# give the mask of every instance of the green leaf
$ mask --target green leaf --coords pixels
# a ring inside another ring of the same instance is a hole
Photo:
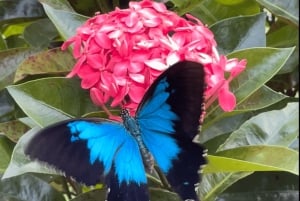
[[[24,78],[24,77],[28,75],[32,75],[44,73],[59,73],[66,72],[70,71],[73,67],[75,63],[73,56],[67,51],[63,51],[59,48],[54,48],[56,49],[52,49],[45,51],[39,53],[31,56],[23,61],[16,72],[15,78],[15,82],[20,80]]]
[[[267,46],[280,48],[285,47],[289,47],[296,46],[295,50],[279,73],[281,74],[293,72],[294,70],[298,68],[299,62],[299,31],[297,27],[286,25],[279,27],[279,28],[268,33],[267,38]]]
[[[241,180],[235,184],[233,184],[230,188],[220,195],[218,195],[218,201],[222,200],[223,201],[251,201],[255,200],[270,201],[297,201],[299,198],[299,177],[289,173],[283,172],[255,172],[255,173]]]
[[[291,54],[294,48],[252,48],[249,49],[238,51],[227,56],[231,58],[247,59],[247,65],[245,70],[237,77],[230,83],[230,87],[231,91],[235,94],[237,101],[237,107],[245,111],[247,107],[254,109],[260,109],[268,106],[275,101],[282,99],[278,95],[274,95],[269,101],[266,97],[262,102],[257,105],[260,107],[253,106],[253,97],[257,97],[257,95],[265,94],[264,97],[265,97],[272,92],[263,85],[268,81],[280,70],[287,60]],[[237,110],[230,113],[224,113],[220,108],[216,102],[206,109],[206,118],[203,127],[204,130],[211,126],[216,122],[233,114],[241,112]],[[257,100],[254,104],[256,104],[261,100]],[[263,89],[260,87],[264,87]],[[250,99],[249,101],[246,99]]]
[[[13,100],[9,94],[8,93],[6,89],[2,90],[0,90],[0,122],[3,122],[8,121],[14,119],[15,119],[15,115],[16,109],[15,104]]]
[[[23,36],[26,42],[29,43],[32,47],[41,49],[43,48],[47,48],[52,41],[59,36],[59,35],[55,27],[49,19],[45,18],[46,19],[41,19],[34,22],[25,28],[24,33],[23,31]]]
[[[242,102],[260,88],[278,72],[285,63],[295,48],[277,48],[279,49],[271,48],[252,48],[254,49],[242,50],[228,55],[229,58],[240,58],[238,59],[247,58],[247,65],[246,70],[237,77],[232,81],[230,86],[233,93],[237,96],[238,104]]]
[[[199,137],[199,141],[202,143],[207,141],[215,137],[223,134],[232,132],[240,127],[241,124],[246,120],[253,116],[255,113],[250,111],[256,111],[270,106],[280,102],[281,101],[288,98],[288,97],[280,93],[274,91],[268,87],[264,85],[255,92],[244,101],[237,105],[234,112],[228,113],[223,113],[222,118],[218,118],[215,122],[209,124],[205,124],[200,136]]]
[[[2,123],[0,123],[0,134],[1,132],[11,140],[15,142],[17,142],[21,135],[22,136],[28,129],[28,127],[19,121],[15,121],[10,121]]]
[[[217,152],[215,156],[208,156],[209,163],[204,169],[204,173],[232,172],[240,172],[244,171],[248,172],[255,171],[284,171],[289,172],[296,175],[299,175],[299,171],[298,167],[299,163],[299,153],[291,149],[285,147],[277,146],[257,145],[259,146],[245,146],[218,152]]]
[[[222,54],[227,54],[234,51],[247,48],[258,47],[266,47],[265,24],[265,20],[266,16],[264,12],[256,15],[250,16],[241,16],[227,19],[220,21],[216,23],[210,27],[211,31],[214,33],[217,44],[218,51]]]
[[[14,143],[10,141],[7,137],[1,134],[1,130],[0,133],[0,175],[4,172],[8,165],[10,161],[10,157],[11,157],[14,146]]]
[[[0,36],[0,51],[5,50],[3,49],[7,49],[7,45],[6,42],[2,36]]]
[[[268,107],[269,106],[281,101],[286,98],[288,98],[288,97],[282,94],[272,90],[272,89],[264,85],[256,91],[243,101],[239,103],[235,109],[235,111],[252,111]]]
[[[285,26],[281,26],[281,27],[275,30],[268,33],[267,36],[267,46],[280,48],[287,47],[296,46],[298,42],[299,38],[299,32],[298,28],[292,26],[286,25]]]
[[[43,3],[43,8],[44,6],[45,11],[52,22],[56,27],[58,31],[64,39],[67,39],[74,35],[75,35],[76,31],[77,28],[85,22],[88,18],[86,17],[73,12],[56,9],[52,7],[45,3]]]
[[[0,181],[0,195],[2,199],[2,200],[25,201],[55,201],[65,201],[65,199],[62,194],[53,189],[48,183],[32,175],[26,174],[27,175],[23,175],[13,178],[7,179]]]
[[[218,151],[234,148],[242,146],[253,145],[267,144],[268,145],[277,145],[284,146],[288,147],[297,137],[299,133],[299,103],[289,103],[284,109],[265,112],[258,115],[252,118],[247,121],[237,130],[233,132],[223,145],[219,147]]]
[[[198,189],[198,193],[200,196],[201,200],[206,201],[215,201],[222,192],[230,186],[239,180],[253,173],[251,172],[239,172],[235,173],[224,173],[208,174],[204,174],[201,182],[197,189]]]
[[[258,3],[265,7],[275,15],[279,17],[281,17],[288,20],[294,24],[298,26],[299,26],[299,1],[297,0],[282,1],[280,0],[257,0]]]
[[[88,92],[82,89],[81,89],[79,80],[75,79],[61,78],[44,78],[27,82],[23,84],[11,86],[7,87],[9,92],[16,102],[25,113],[40,126],[44,126],[63,120],[76,116],[77,117],[82,115],[88,112],[94,111],[97,109],[92,103],[89,96]]]
[[[93,201],[98,200],[100,201],[105,200],[107,192],[106,193],[106,189],[94,189],[96,190],[89,191],[85,193],[80,194],[80,195],[73,199],[70,200],[72,201]]]
[[[0,1],[1,20],[2,19],[6,19],[21,18],[25,18],[40,17],[44,16],[44,13],[42,7],[38,1]]]
[[[157,201],[181,201],[181,200],[177,194],[163,189],[157,188],[149,188],[150,194],[150,200]]]
[[[0,52],[0,90],[4,88],[6,86],[12,83],[14,78],[15,72],[17,69],[19,65],[23,60],[31,55],[36,52],[36,50],[32,50],[25,48],[19,48],[17,49],[11,49]]]
[[[223,19],[224,19],[237,16],[246,15],[253,15],[257,14],[261,12],[260,9],[259,5],[256,1],[252,0],[242,0],[238,2],[235,4],[231,4],[225,3],[224,5],[224,1],[220,0],[213,0],[215,1],[209,0],[204,0],[199,4],[193,6],[191,10],[184,10],[185,13],[188,12],[198,18],[205,24],[211,25]],[[179,9],[179,13],[182,14],[182,13]]]
[[[238,148],[242,146],[255,145],[274,145],[287,147],[296,140],[299,132],[299,123],[298,125],[299,117],[299,107],[298,103],[289,103],[284,109],[271,111],[260,114],[248,120],[237,130],[232,133],[223,144],[219,147],[218,151],[222,151],[228,149]],[[229,173],[204,174],[199,188],[201,197],[207,200],[214,200],[217,196],[231,185],[246,176],[252,174],[252,172],[232,172]],[[259,160],[259,155],[256,154],[257,160]],[[227,163],[223,163],[222,166],[227,166]],[[240,154],[245,153],[241,151]],[[296,160],[297,164],[298,160]]]
[[[62,173],[52,167],[49,166],[43,163],[40,163],[36,161],[32,161],[25,155],[24,150],[33,136],[41,129],[36,127],[29,131],[21,137],[16,145],[13,150],[10,162],[5,172],[2,177],[2,179],[6,179],[24,174],[25,173],[33,172],[36,173],[50,174],[63,175]]]

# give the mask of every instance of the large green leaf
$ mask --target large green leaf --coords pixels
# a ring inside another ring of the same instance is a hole
[[[36,173],[53,174],[62,175],[62,173],[56,170],[52,167],[51,167],[39,162],[30,160],[28,156],[25,155],[24,151],[25,147],[29,144],[30,139],[41,129],[36,127],[29,131],[21,137],[16,145],[13,150],[9,164],[3,175],[2,179],[5,179],[21,175],[25,173],[33,172]]]
[[[231,172],[252,171],[284,171],[299,175],[299,159],[299,153],[291,149],[285,147],[279,146],[275,146],[260,145],[256,146],[246,146],[230,149],[223,151],[217,152],[215,156],[208,156],[209,163],[204,169],[205,174],[206,173]],[[226,164],[226,166],[223,165]]]
[[[74,12],[67,11],[53,8],[46,3],[43,3],[43,6],[46,12],[46,13],[52,22],[56,27],[58,31],[64,39],[67,39],[74,35],[75,35],[77,27],[78,27],[84,23],[87,19],[87,17],[78,14]]]
[[[279,93],[264,85],[262,87],[257,90],[246,99],[238,104],[236,108],[235,107],[235,111],[239,112],[242,111],[254,111],[260,109],[265,108],[281,101],[286,98],[288,98],[288,96],[286,96],[281,93]]]
[[[11,140],[15,142],[17,142],[21,135],[22,136],[28,129],[28,127],[24,124],[19,121],[15,120],[14,121],[10,121],[2,123],[0,123],[0,134],[1,132]]]
[[[25,28],[24,33],[23,31],[23,36],[26,42],[30,44],[32,47],[36,48],[40,48],[40,49],[49,47],[49,45],[54,39],[58,37],[58,33],[55,27],[49,19],[45,18],[46,19],[41,19],[34,22]]]
[[[285,26],[280,26],[277,29],[269,31],[267,35],[267,46],[280,48],[285,47],[289,47],[296,46],[295,50],[279,73],[284,74],[282,73],[286,73],[293,72],[295,68],[296,69],[298,68],[299,62],[299,31],[297,27],[292,26],[288,25],[283,25]],[[273,25],[277,27],[279,25]]]
[[[247,121],[237,130],[231,134],[224,144],[219,147],[218,151],[234,148],[242,146],[263,144],[284,146],[288,147],[297,137],[299,133],[299,103],[289,103],[284,109],[265,112],[258,115],[252,118]]]
[[[224,113],[220,108],[216,102],[207,108],[206,115],[205,123],[203,126],[204,130],[211,126],[216,122],[233,114],[240,112],[244,112],[248,110],[259,109],[266,107],[283,98],[281,95],[276,94],[265,88],[264,84],[274,76],[282,67],[291,54],[294,48],[253,48],[249,49],[238,51],[228,55],[231,58],[247,59],[247,66],[245,70],[237,77],[231,82],[230,87],[232,91],[235,95],[237,100],[237,108],[243,111],[234,111],[231,113]],[[253,97],[264,94],[262,103],[260,99],[255,101]],[[274,94],[271,99],[266,98],[269,94]]]
[[[250,112],[255,111],[265,108],[281,101],[288,98],[288,97],[280,93],[275,92],[266,86],[263,86],[250,96],[244,101],[237,105],[234,112],[228,113],[224,113],[221,118],[219,118],[211,124],[205,124],[201,134],[199,137],[199,142],[203,143],[215,137],[223,134],[232,132],[239,128],[241,124],[255,114],[257,112]]]
[[[255,172],[255,173],[241,180],[227,189],[226,192],[219,195],[216,201],[252,201],[256,200],[269,201],[299,201],[299,177],[289,173],[283,172]]]
[[[290,0],[286,1],[276,0],[257,0],[258,4],[259,3],[265,7],[275,15],[279,17],[281,17],[288,20],[298,26],[299,26],[299,1],[297,0]]]
[[[82,115],[88,112],[94,111],[97,109],[91,102],[89,97],[88,92],[80,88],[80,84],[79,80],[75,79],[61,78],[44,78],[27,82],[23,84],[10,86],[7,88],[9,92],[16,102],[25,113],[40,126],[45,126],[55,122],[70,118],[75,116],[77,117]]]
[[[11,178],[0,181],[0,192],[1,200],[6,201],[6,200],[17,201],[65,201],[65,199],[62,194],[53,189],[48,183],[32,175],[26,174],[27,175],[23,175],[13,178]]]
[[[62,51],[60,48],[55,48],[53,49],[47,50],[31,56],[23,61],[20,65],[16,72],[15,78],[14,80],[15,82],[29,75],[34,75],[44,73],[56,73],[69,72],[73,67],[75,63],[74,59],[70,52],[66,51]]]
[[[4,19],[23,18],[41,17],[45,15],[44,14],[42,7],[37,0],[25,1],[27,0],[11,0],[9,1],[0,1],[0,6],[1,12],[0,17],[0,21]]]
[[[25,48],[20,48],[18,49],[13,49],[7,50],[0,52],[0,90],[2,89],[6,86],[10,84],[12,84],[14,78],[15,72],[17,69],[19,65],[23,60],[31,55],[37,51]]]
[[[245,0],[235,1],[236,3],[231,4],[230,1],[218,0],[204,0],[202,1],[196,5],[189,7],[190,9],[186,10],[185,8],[184,12],[188,12],[200,19],[203,23],[210,25],[211,25],[223,19],[224,19],[237,16],[246,15],[254,15],[260,13],[260,9],[259,4],[255,2],[257,1],[251,0]]]
[[[256,15],[250,16],[240,16],[223,20],[216,23],[210,27],[211,31],[214,33],[216,42],[217,42],[218,46],[217,45],[218,51],[222,54],[227,54],[234,51],[241,49],[256,47],[266,47],[266,38],[264,28],[265,30],[265,20],[266,16],[264,12]]]
[[[249,145],[274,145],[288,147],[297,138],[299,131],[299,107],[298,103],[289,103],[284,109],[271,111],[260,114],[248,120],[237,130],[230,135],[224,143],[220,146],[218,151],[236,148]],[[252,173],[252,172],[234,172],[230,173],[204,174],[203,181],[200,185],[200,193],[201,197],[205,197],[205,200],[214,200],[216,196],[222,192],[231,185],[240,179]],[[257,160],[260,159],[256,153]],[[225,162],[223,166],[227,165]],[[242,155],[244,152],[240,152]]]
[[[199,195],[202,201],[215,201],[216,199],[223,191],[234,183],[243,178],[253,173],[251,172],[239,172],[235,173],[219,173],[213,174],[207,173],[209,174],[204,174],[201,182],[197,189]]]

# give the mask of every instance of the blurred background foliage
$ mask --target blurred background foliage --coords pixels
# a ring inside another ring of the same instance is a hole
[[[190,13],[198,18],[214,32],[219,52],[229,57],[246,58],[248,61],[247,70],[231,83],[231,88],[237,97],[237,107],[233,112],[225,113],[220,110],[217,103],[207,108],[207,114],[198,139],[208,150],[209,165],[204,169],[203,180],[197,189],[202,201],[222,201],[299,201],[299,152],[299,98],[299,0],[274,0],[164,0],[166,6],[180,15]],[[76,62],[68,51],[62,52],[59,48],[62,42],[74,34],[77,27],[97,12],[106,13],[117,7],[127,8],[129,0],[39,0],[0,0],[0,175],[4,177],[0,182],[0,200],[57,200],[70,200],[74,201],[91,200],[104,200],[105,192],[101,184],[92,188],[86,187],[60,175],[50,169],[29,161],[24,155],[23,148],[31,134],[36,132],[39,128],[67,118],[83,116],[105,116],[90,102],[88,93],[80,88],[80,82],[77,78],[69,79],[63,78]],[[167,191],[158,178],[148,177],[152,201],[179,200],[175,194]]]

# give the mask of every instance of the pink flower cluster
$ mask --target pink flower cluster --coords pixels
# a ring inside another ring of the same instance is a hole
[[[197,19],[190,15],[186,15],[186,19],[167,9],[163,3],[159,3],[149,0],[145,0],[138,2],[129,2],[129,9],[121,9],[117,8],[112,12],[105,14],[98,14],[88,20],[81,26],[77,30],[76,35],[66,41],[61,48],[64,50],[73,43],[73,55],[78,61],[68,76],[69,77],[76,75],[82,79],[81,84],[82,88],[90,90],[90,95],[93,102],[100,106],[108,102],[114,107],[120,105],[134,112],[147,89],[156,78],[166,69],[171,65],[179,61],[186,60],[195,61],[203,64],[207,75],[206,80],[207,85],[206,94],[206,98],[217,97],[221,108],[226,111],[230,111],[234,109],[235,105],[235,96],[229,91],[229,82],[245,68],[246,60],[239,61],[236,59],[227,59],[224,55],[219,55],[216,49],[216,43],[212,32]],[[229,71],[230,77],[226,79],[223,74]]]

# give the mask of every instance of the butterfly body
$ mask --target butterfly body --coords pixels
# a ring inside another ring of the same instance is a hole
[[[203,155],[203,149],[199,144],[195,144],[192,140],[198,132],[200,118],[202,111],[204,84],[204,74],[202,65],[192,62],[180,62],[166,70],[149,88],[141,102],[134,117],[129,115],[128,110],[122,110],[121,115],[124,123],[103,119],[73,119],[58,123],[43,129],[33,137],[25,151],[31,158],[40,160],[56,167],[77,180],[91,186],[99,182],[105,182],[110,190],[107,197],[107,201],[149,201],[147,186],[146,171],[152,171],[155,162],[165,175],[174,191],[178,193],[183,200],[189,199],[198,200],[195,190],[195,184],[199,182],[198,170],[201,165],[206,164]]]

